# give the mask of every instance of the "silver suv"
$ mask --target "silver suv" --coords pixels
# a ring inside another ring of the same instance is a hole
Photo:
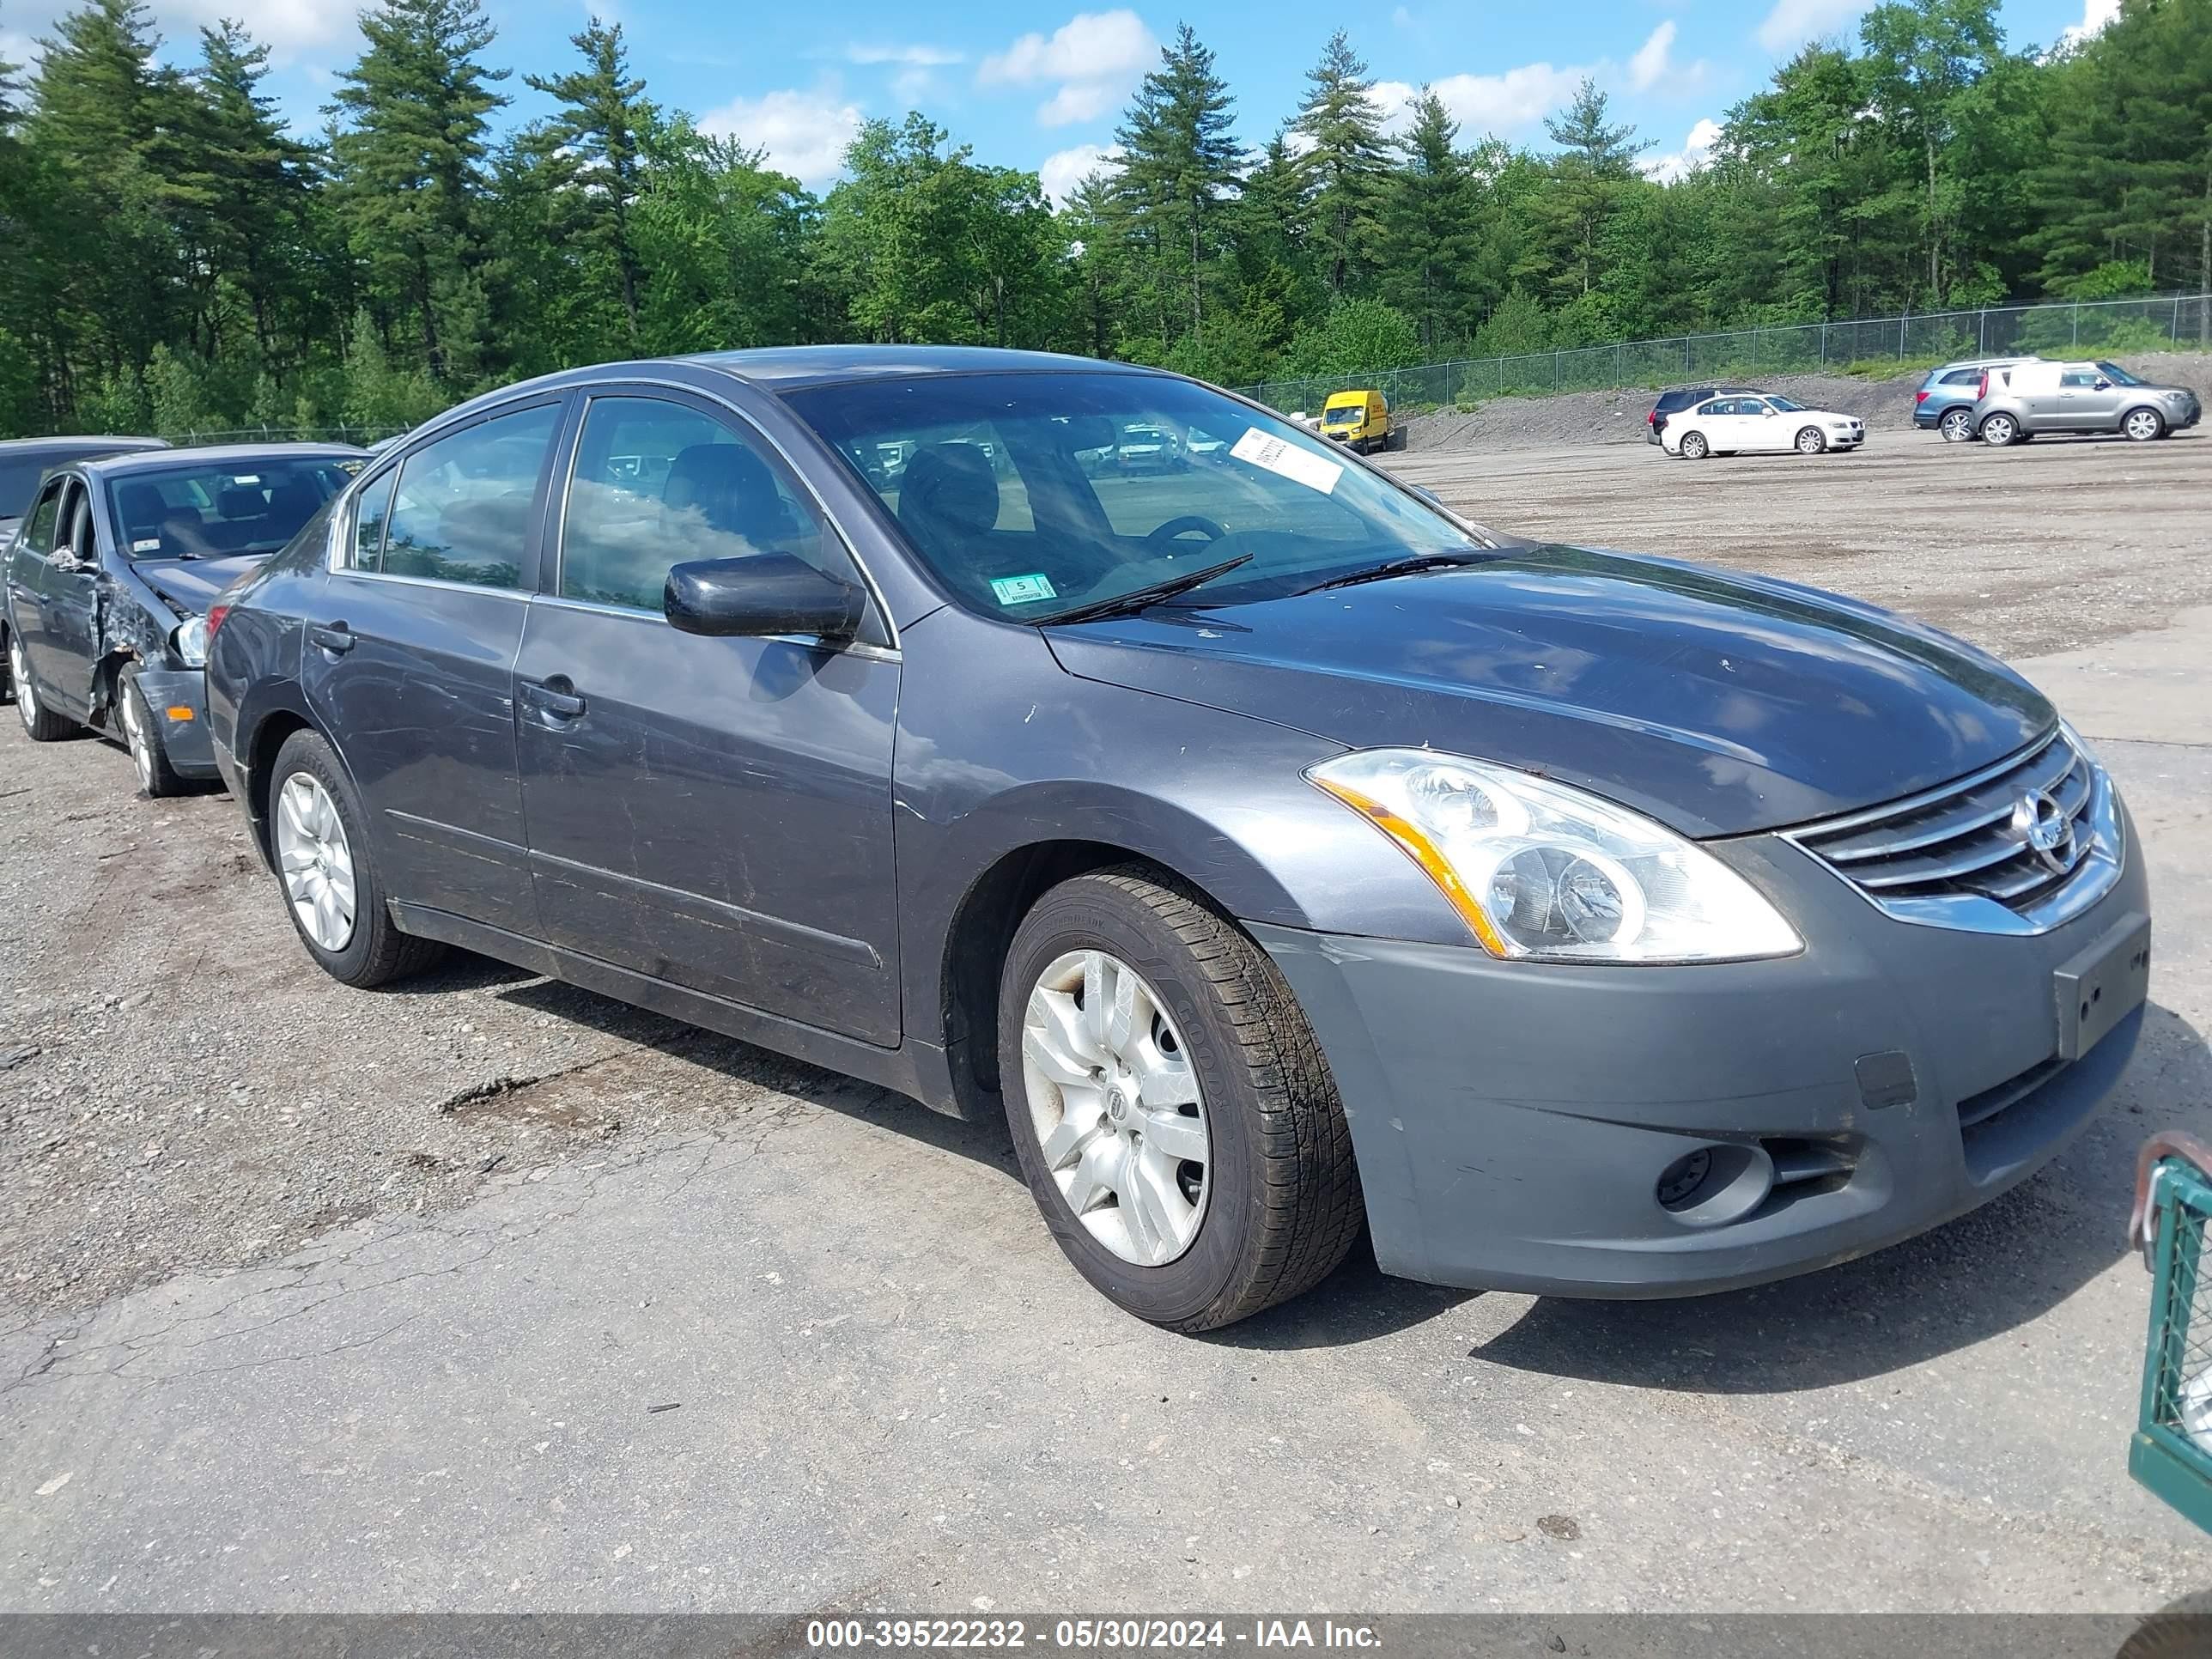
[[[2202,415],[2199,397],[2188,388],[2148,385],[2110,362],[2036,362],[1989,370],[1973,408],[1974,430],[1985,442],[2001,447],[2048,434],[2121,434],[2136,441],[2148,441],[2196,424]]]

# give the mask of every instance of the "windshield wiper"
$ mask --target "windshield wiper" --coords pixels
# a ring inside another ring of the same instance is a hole
[[[1292,597],[1370,582],[1422,571],[1466,566],[1487,562],[1500,556],[1497,551],[1468,550],[1454,552],[1415,555],[1401,557],[1376,567],[1334,577],[1296,591]]]
[[[1200,569],[1176,574],[1109,598],[1085,603],[1052,615],[1032,619],[1039,626],[1082,622],[1136,612],[1192,589],[1251,562],[1254,555],[1248,553]]]

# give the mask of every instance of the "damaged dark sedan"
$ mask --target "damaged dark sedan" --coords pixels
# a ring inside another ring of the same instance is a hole
[[[2112,780],[2039,692],[1990,656],[1903,617],[1773,580],[1493,535],[1266,410],[1174,375],[1119,365],[988,350],[817,347],[574,370],[484,398],[417,430],[364,471],[330,516],[245,586],[211,633],[208,679],[215,744],[308,955],[348,985],[392,981],[458,945],[1010,1126],[1030,1191],[1073,1266],[1124,1310],[1187,1331],[1223,1326],[1312,1286],[1367,1232],[1385,1271],[1440,1283],[1594,1296],[1663,1296],[1747,1285],[1849,1259],[1943,1223],[2027,1178],[2087,1123],[2137,1041],[2151,946],[2145,873]],[[1128,473],[1085,461],[1139,428],[1218,464]]]
[[[34,741],[53,741],[87,727],[129,748],[142,791],[157,798],[219,775],[207,736],[204,684],[205,614],[216,596],[277,551],[340,492],[368,456],[350,446],[292,445],[153,450],[83,460],[51,471],[41,483],[5,562],[5,611],[0,611],[0,641],[21,723]]]

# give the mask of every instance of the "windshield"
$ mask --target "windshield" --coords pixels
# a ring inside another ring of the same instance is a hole
[[[1358,422],[1366,412],[1363,404],[1334,406],[1325,412],[1323,423],[1332,425]]]
[[[2124,369],[2111,362],[2099,362],[2095,366],[2103,376],[2115,384],[2122,386],[2139,386],[2144,383]]]
[[[244,460],[131,472],[108,483],[110,509],[122,537],[122,552],[130,558],[214,558],[273,553],[284,546],[323,505],[343,489],[359,463],[287,458]]]
[[[1802,412],[1808,407],[1786,397],[1770,393],[1765,399],[1772,407],[1783,412]]]
[[[1464,548],[1474,539],[1466,527],[1346,458],[1339,447],[1202,386],[1163,375],[1078,372],[946,376],[818,386],[787,393],[787,400],[876,491],[917,554],[963,604],[984,614],[1036,621],[1249,554],[1250,561],[1179,603],[1216,605],[1279,596],[1328,577],[1404,558]],[[1139,428],[1165,434],[1168,454],[1133,466],[1121,446]],[[885,443],[908,445],[907,464],[895,473],[875,459]]]

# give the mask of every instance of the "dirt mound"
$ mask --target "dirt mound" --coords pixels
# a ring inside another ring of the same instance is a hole
[[[1407,447],[1413,451],[1547,447],[1587,443],[1643,442],[1656,392],[1644,387],[1537,398],[1500,398],[1471,412],[1447,410],[1406,418]],[[1908,429],[1915,396],[1925,374],[1915,371],[1880,380],[1813,374],[1785,374],[1748,383],[1814,407],[1859,416],[1873,428]],[[2123,365],[2145,380],[2189,386],[2212,404],[2212,356],[2191,354],[2130,355]]]

